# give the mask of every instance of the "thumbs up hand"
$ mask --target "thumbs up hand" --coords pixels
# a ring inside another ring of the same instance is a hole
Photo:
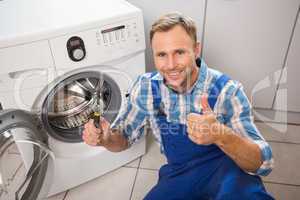
[[[202,114],[192,113],[188,114],[187,119],[187,129],[188,135],[191,140],[197,144],[202,145],[208,145],[212,144],[216,142],[221,129],[220,130],[221,125],[218,121],[215,114],[211,108],[208,102],[208,95],[202,95],[200,103],[202,107]]]

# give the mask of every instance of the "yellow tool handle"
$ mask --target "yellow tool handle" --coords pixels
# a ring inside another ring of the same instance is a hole
[[[98,112],[94,112],[93,116],[94,122],[95,127],[100,128],[101,127],[100,124],[100,120],[101,114]]]

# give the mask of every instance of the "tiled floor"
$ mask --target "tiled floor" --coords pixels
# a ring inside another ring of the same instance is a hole
[[[140,158],[116,170],[82,185],[65,192],[46,199],[49,200],[100,200],[142,200],[145,195],[153,186],[157,182],[158,174],[158,170],[162,164],[166,162],[165,157],[161,155],[158,147],[151,135],[147,135],[147,154]],[[257,123],[258,127],[261,131],[266,139],[270,142],[274,153],[276,167],[268,177],[264,178],[266,189],[278,199],[283,200],[295,200],[299,199],[300,195],[300,126],[288,126],[277,124],[269,124]]]
[[[166,161],[164,156],[160,154],[160,151],[152,136],[148,134],[147,139],[147,154],[142,157],[135,160],[131,162],[117,170],[95,179],[85,184],[79,186],[68,191],[49,198],[47,200],[97,200],[99,199],[104,200],[141,200],[157,181],[158,176],[158,170]]]
[[[162,164],[166,162],[165,158],[161,155],[158,147],[151,135],[147,135],[147,154],[119,169],[85,184],[54,197],[47,199],[48,200],[86,200],[84,199],[96,200],[100,199],[107,200],[141,200],[157,181],[158,175],[158,170]],[[257,123],[258,128],[260,129],[264,136],[270,143],[274,153],[276,167],[268,177],[264,178],[266,189],[278,199],[285,200],[295,200],[299,199],[300,195],[300,126],[288,126],[277,124],[269,124]]]

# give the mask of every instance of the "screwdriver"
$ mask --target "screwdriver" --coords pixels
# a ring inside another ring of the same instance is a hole
[[[97,104],[96,110],[93,115],[94,123],[95,127],[99,128],[101,131],[101,124],[100,126],[101,120],[101,111],[102,113],[101,108],[101,90],[100,88],[97,92],[96,96]]]

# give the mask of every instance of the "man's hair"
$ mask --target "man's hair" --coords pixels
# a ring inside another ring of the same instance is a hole
[[[152,40],[155,33],[158,32],[166,32],[178,25],[182,27],[192,39],[193,40],[195,45],[196,45],[197,41],[197,31],[196,26],[194,20],[189,17],[182,14],[178,12],[171,12],[173,13],[169,13],[162,16],[157,20],[153,23],[150,32],[150,44],[152,44]]]

